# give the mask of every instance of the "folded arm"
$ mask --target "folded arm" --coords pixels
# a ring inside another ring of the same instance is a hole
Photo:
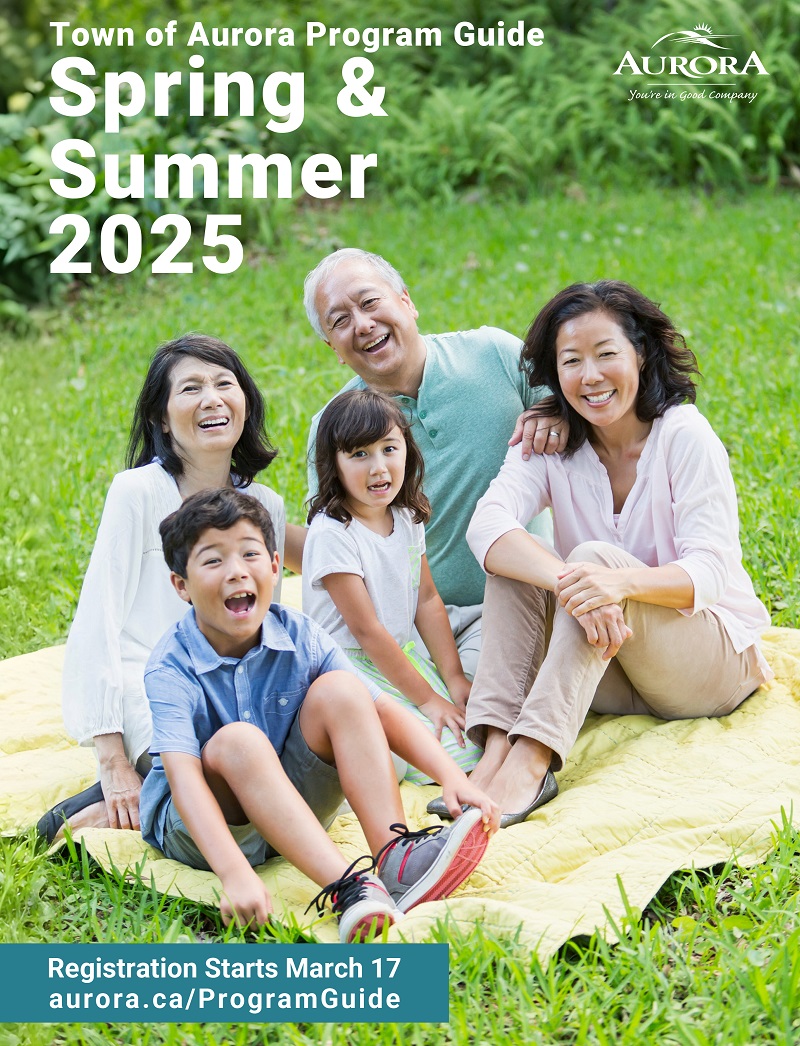
[[[487,573],[506,577],[525,582],[550,591],[555,591],[559,575],[565,567],[564,560],[546,549],[531,535],[521,529],[515,529],[507,532],[497,539],[490,547],[484,559],[483,566]]]
[[[569,562],[561,571],[554,590],[562,606],[576,617],[608,604],[618,604],[627,599],[680,610],[690,609],[694,602],[694,586],[688,573],[677,562],[657,567],[612,568],[589,562]]]
[[[675,561],[651,567],[611,569],[588,563],[570,563],[561,574],[557,591],[561,604],[573,613],[580,614],[609,602],[619,603],[625,598],[675,609],[685,613],[695,613],[712,605],[722,597],[728,584],[731,568],[741,562],[736,494],[725,449],[709,424],[701,415],[692,410],[676,416],[663,445],[669,484],[670,511],[674,532]]]

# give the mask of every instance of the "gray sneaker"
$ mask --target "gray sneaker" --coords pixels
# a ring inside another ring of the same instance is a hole
[[[306,910],[315,904],[319,914],[323,913],[326,898],[330,898],[332,911],[339,917],[339,931],[341,943],[355,943],[360,941],[371,940],[380,935],[385,925],[393,925],[399,917],[400,913],[382,881],[376,876],[365,871],[355,871],[354,867],[363,859],[372,861],[371,857],[357,859],[342,878],[328,885],[311,901]]]
[[[410,831],[403,824],[393,824],[390,830],[397,832],[399,837],[386,844],[376,856],[375,865],[378,875],[399,910],[405,913],[420,903],[441,899],[448,896],[471,874],[482,858],[488,844],[489,835],[484,830],[481,810],[469,807],[451,826]]]

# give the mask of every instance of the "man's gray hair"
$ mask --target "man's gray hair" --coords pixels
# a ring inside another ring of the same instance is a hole
[[[363,261],[370,266],[399,294],[404,290],[405,284],[402,277],[396,269],[380,255],[355,248],[342,248],[325,257],[306,277],[304,283],[304,305],[308,319],[314,330],[323,341],[328,341],[322,324],[315,300],[319,286],[335,269],[341,262],[352,259]]]

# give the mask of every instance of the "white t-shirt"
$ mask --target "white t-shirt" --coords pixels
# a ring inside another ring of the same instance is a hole
[[[185,614],[187,607],[174,590],[162,551],[159,524],[169,514],[180,507],[182,499],[174,478],[156,462],[117,474],[111,483],[66,647],[62,689],[62,705],[66,729],[81,745],[92,745],[95,735],[122,732],[126,754],[133,764],[150,746],[152,723],[143,680],[145,665],[158,640]],[[285,513],[282,498],[269,488],[255,482],[242,490],[258,499],[272,516],[278,550],[283,560]],[[273,598],[279,602],[280,585]]]
[[[425,552],[425,536],[423,524],[414,524],[410,510],[392,508],[394,530],[385,538],[353,519],[348,526],[321,513],[312,519],[306,539],[303,556],[302,591],[303,610],[331,635],[342,648],[359,650],[359,645],[321,581],[324,577],[337,573],[353,574],[363,578],[378,619],[401,647],[411,640],[417,606],[422,556]]]

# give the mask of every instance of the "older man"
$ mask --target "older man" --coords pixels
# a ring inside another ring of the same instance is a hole
[[[411,421],[413,434],[426,462],[424,488],[432,507],[432,518],[426,529],[427,553],[434,581],[446,605],[466,674],[473,676],[480,644],[480,616],[485,577],[466,544],[465,533],[476,504],[502,465],[512,429],[517,439],[522,430],[521,414],[548,393],[545,389],[530,389],[518,367],[521,341],[505,331],[490,327],[444,334],[420,335],[417,325],[418,312],[399,273],[380,256],[348,247],[324,258],[306,278],[304,300],[308,317],[317,334],[332,348],[340,362],[356,373],[340,392],[369,385],[395,397]],[[529,420],[524,440],[538,450],[560,450],[563,423],[552,417]],[[313,417],[309,438],[309,488],[317,489],[312,456],[320,412]],[[537,518],[529,529],[552,542],[552,525],[548,512]]]

